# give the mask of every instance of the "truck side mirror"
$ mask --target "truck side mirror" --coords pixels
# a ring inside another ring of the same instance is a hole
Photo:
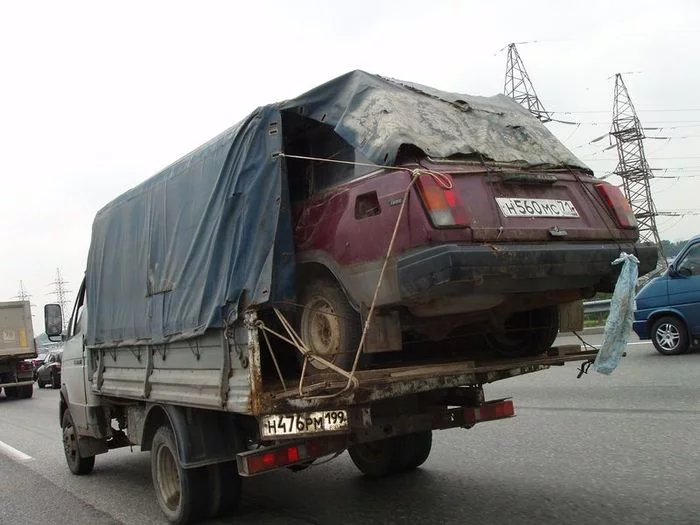
[[[61,306],[58,304],[46,304],[44,310],[45,332],[49,338],[61,336],[63,329],[63,324]]]

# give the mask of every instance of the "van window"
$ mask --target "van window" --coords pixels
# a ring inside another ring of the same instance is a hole
[[[678,269],[684,269],[690,272],[689,274],[694,276],[696,275],[700,275],[700,244],[696,244],[689,249],[678,266]]]

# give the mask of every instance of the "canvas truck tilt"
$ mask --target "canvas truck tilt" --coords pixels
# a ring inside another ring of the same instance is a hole
[[[89,345],[106,346],[142,340],[157,343],[190,337],[238,318],[246,308],[276,305],[284,309],[310,352],[347,369],[352,364],[368,311],[374,305],[374,325],[364,344],[367,352],[419,350],[424,342],[445,341],[446,347],[465,339],[495,356],[513,357],[540,353],[552,344],[558,329],[558,305],[612,290],[618,269],[609,264],[623,251],[637,255],[642,275],[655,267],[656,250],[637,244],[636,219],[619,189],[598,179],[535,118],[506,96],[480,97],[448,93],[355,70],[295,99],[258,109],[251,116],[104,208],[96,217],[87,275],[88,304],[94,305],[88,331]],[[110,300],[99,300],[98,291],[108,290]],[[311,361],[312,367],[325,368],[323,362]]]

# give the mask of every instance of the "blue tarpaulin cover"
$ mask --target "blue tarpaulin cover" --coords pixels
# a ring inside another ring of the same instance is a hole
[[[331,126],[335,132],[377,165],[392,165],[401,144],[413,144],[435,158],[477,153],[487,159],[531,165],[544,164],[586,167],[526,110],[505,96],[479,97],[444,92],[355,70],[320,86],[295,99],[258,108],[247,118],[105,206],[95,217],[88,259],[86,280],[89,309],[87,344],[91,346],[154,344],[193,337],[236,318],[244,308],[295,298],[294,251],[285,159],[276,154],[283,151],[282,115],[288,111]]]

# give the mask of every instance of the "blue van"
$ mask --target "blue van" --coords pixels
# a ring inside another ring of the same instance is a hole
[[[696,344],[700,338],[700,236],[696,236],[689,241],[670,265],[668,271],[646,284],[636,296],[636,309],[633,329],[641,339],[651,339],[658,352],[664,355],[675,355],[683,353]]]

